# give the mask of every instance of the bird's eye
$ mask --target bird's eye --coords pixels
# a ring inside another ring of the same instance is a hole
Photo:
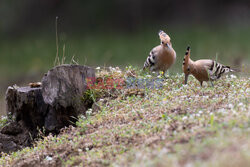
[[[164,42],[161,42],[161,44],[164,44]]]

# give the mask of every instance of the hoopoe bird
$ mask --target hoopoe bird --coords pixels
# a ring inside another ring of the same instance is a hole
[[[147,68],[150,68],[150,71],[163,71],[163,75],[167,78],[167,70],[175,63],[176,57],[176,53],[172,46],[171,41],[170,43],[170,38],[164,31],[160,30],[158,34],[161,42],[161,44],[155,47],[151,50],[149,55],[146,60],[144,64],[143,70]]]
[[[185,84],[187,84],[188,78],[189,75],[191,74],[199,81],[201,86],[202,86],[203,81],[210,81],[213,87],[213,85],[212,81],[219,79],[223,74],[230,72],[236,72],[228,66],[223,65],[213,60],[207,59],[203,59],[195,61],[191,60],[190,57],[190,47],[188,46],[184,57],[183,62],[182,68],[185,75],[184,85]]]

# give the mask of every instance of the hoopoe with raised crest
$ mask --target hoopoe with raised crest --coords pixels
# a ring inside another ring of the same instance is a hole
[[[212,81],[219,79],[223,74],[230,72],[236,72],[228,66],[223,65],[213,60],[207,59],[203,59],[195,61],[191,60],[190,55],[190,47],[188,46],[184,57],[183,62],[182,68],[185,75],[184,85],[185,84],[187,84],[188,78],[189,75],[191,74],[199,81],[201,86],[202,86],[203,81],[210,81],[213,87],[213,85]]]
[[[150,52],[150,53],[145,62],[144,65],[143,69],[150,68],[150,71],[163,71],[163,75],[167,78],[167,70],[175,63],[176,57],[176,53],[172,46],[171,41],[170,43],[170,38],[164,31],[160,30],[158,35],[161,41],[161,44],[153,48]]]

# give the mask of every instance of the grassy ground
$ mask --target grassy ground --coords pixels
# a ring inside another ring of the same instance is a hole
[[[164,81],[161,89],[124,89],[108,91],[111,97],[94,98],[101,109],[97,112],[89,109],[85,116],[80,116],[78,121],[75,127],[66,128],[57,136],[50,135],[37,141],[34,146],[8,155],[2,155],[0,162],[0,166],[84,166],[194,166],[248,166],[250,163],[250,109],[249,105],[250,91],[250,85],[249,78],[238,77],[234,75],[226,76],[220,80],[215,82],[213,88],[206,84],[200,88],[198,81],[191,77],[187,86],[182,85],[184,75],[177,74]],[[116,69],[111,70],[111,72],[99,71],[99,76],[108,76],[121,78],[129,76],[133,76],[143,79],[149,79],[153,77],[133,68],[128,68],[123,71]],[[103,92],[103,90],[93,90],[92,95]]]

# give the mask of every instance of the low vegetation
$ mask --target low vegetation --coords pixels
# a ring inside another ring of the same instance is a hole
[[[8,122],[8,117],[6,116],[1,116],[0,123],[0,128],[4,127]]]
[[[250,85],[249,78],[239,77],[235,75],[228,75],[215,82],[212,88],[209,83],[200,88],[199,82],[192,77],[190,77],[188,85],[182,85],[184,77],[182,74],[171,75],[166,80],[154,74],[147,73],[132,67],[128,67],[123,71],[118,68],[102,69],[97,69],[99,78],[126,78],[119,89],[103,89],[89,91],[83,98],[92,98],[99,110],[89,109],[85,115],[79,116],[76,126],[72,126],[62,129],[61,133],[57,136],[50,135],[36,141],[33,147],[24,149],[10,154],[2,154],[0,161],[0,166],[113,166],[199,166],[202,164],[204,166],[247,166],[250,162],[250,107],[249,109]],[[147,85],[140,85],[138,80],[150,82],[153,78],[158,81],[158,87],[154,88]],[[132,87],[127,87],[128,78],[137,78]]]

